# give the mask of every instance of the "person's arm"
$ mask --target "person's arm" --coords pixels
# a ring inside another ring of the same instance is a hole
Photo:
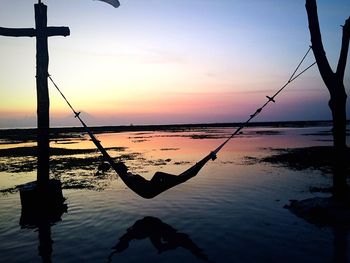
[[[206,156],[201,160],[178,176],[186,178],[186,180],[193,177],[193,176],[197,175],[197,174],[201,169],[210,159],[215,160],[216,158],[216,154],[212,152]]]

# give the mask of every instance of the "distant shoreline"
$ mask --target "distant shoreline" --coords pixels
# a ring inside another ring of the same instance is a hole
[[[197,123],[163,124],[158,124],[122,125],[114,125],[92,126],[88,128],[99,130],[103,129],[106,130],[120,131],[149,130],[162,130],[171,128],[186,127],[196,127],[237,127],[244,122],[225,122],[223,123]],[[307,126],[318,126],[326,124],[327,125],[333,122],[330,120],[314,120],[310,121],[278,121],[256,122],[250,122],[247,126],[253,127],[266,126],[276,126],[280,127],[287,126],[294,126],[298,127]],[[71,130],[75,131],[80,129],[84,131],[84,128],[78,126],[68,127],[62,126],[64,127],[51,127],[50,130]],[[0,133],[4,131],[29,130],[28,131],[36,130],[36,128],[23,128],[19,127],[17,128],[0,128]],[[350,123],[350,120],[347,120],[348,124]]]
[[[235,127],[239,127],[242,123],[235,122],[237,123],[212,123],[190,124],[179,124],[157,125],[132,125],[110,126],[93,126],[89,127],[94,133],[115,132],[159,131],[176,131],[185,129],[198,128],[214,128],[219,127],[224,128]],[[289,121],[267,122],[253,122],[246,125],[246,127],[297,127],[301,128],[304,127],[327,126],[332,125],[332,121],[322,120],[324,121]],[[11,136],[24,136],[29,135],[36,134],[36,128],[11,128],[7,129],[0,129],[0,138]],[[63,133],[80,133],[85,131],[83,127],[54,127],[50,128],[50,132],[54,134]],[[348,120],[348,125],[350,122]]]

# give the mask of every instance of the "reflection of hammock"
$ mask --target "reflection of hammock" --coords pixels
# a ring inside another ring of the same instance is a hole
[[[208,257],[201,248],[196,245],[186,233],[178,232],[176,229],[160,220],[161,219],[154,217],[148,216],[143,218],[136,221],[132,226],[127,229],[125,234],[120,237],[118,243],[112,248],[113,250],[108,257],[108,262],[112,262],[112,256],[117,253],[121,253],[127,249],[133,240],[149,239],[152,245],[157,249],[158,253],[162,253],[171,250],[181,247],[187,250],[197,257],[197,258],[207,262],[211,262]]]
[[[316,62],[313,63],[300,73],[295,75],[311,49],[310,47],[285,85],[281,88],[272,96],[266,96],[268,100],[263,106],[257,109],[254,114],[250,115],[249,119],[238,127],[233,134],[214,150],[197,163],[179,175],[174,175],[161,172],[156,172],[151,180],[147,180],[139,175],[135,174],[129,173],[127,167],[121,162],[115,163],[88,127],[80,117],[80,112],[75,111],[71,104],[69,102],[53,80],[50,75],[48,77],[67,103],[83,126],[91,138],[93,142],[102,154],[105,159],[116,172],[127,186],[137,194],[144,198],[152,198],[169,189],[188,180],[196,175],[205,164],[211,159],[216,159],[216,155],[223,147],[230,140],[236,135],[254,118],[271,102],[275,102],[275,98],[285,87],[296,79],[314,65]]]

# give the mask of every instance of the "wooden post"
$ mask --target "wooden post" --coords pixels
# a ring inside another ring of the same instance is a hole
[[[68,27],[47,27],[47,6],[45,5],[39,0],[38,3],[34,5],[35,11],[35,22],[36,28],[22,29],[13,29],[0,27],[0,35],[18,37],[37,37],[36,46],[36,61],[37,65],[36,70],[37,100],[37,124],[38,130],[37,134],[38,150],[38,160],[37,179],[38,185],[46,185],[49,181],[49,104],[48,81],[47,79],[48,75],[49,56],[48,51],[48,37],[53,36],[68,36],[70,32]]]
[[[48,65],[49,61],[48,48],[48,39],[46,35],[47,21],[47,7],[42,4],[35,4],[35,21],[37,34],[36,49],[37,54],[36,55],[37,66],[36,71],[37,99],[37,122],[38,132],[37,136],[38,148],[38,163],[37,180],[39,184],[47,184],[49,180],[49,104],[48,81],[47,79],[48,75]]]

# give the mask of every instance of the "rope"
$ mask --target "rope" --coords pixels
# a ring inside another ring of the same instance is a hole
[[[259,115],[264,108],[271,102],[275,103],[275,97],[284,89],[291,83],[299,77],[309,69],[317,63],[315,62],[313,63],[306,68],[302,71],[299,74],[295,75],[304,61],[308,54],[312,48],[311,45],[303,57],[294,71],[286,83],[272,96],[265,96],[268,100],[259,108],[252,114],[250,116],[247,120],[243,123],[233,132],[229,138],[228,138],[220,145],[213,151],[211,152],[214,157],[230,140],[240,132],[243,128],[247,126],[248,123],[258,115]]]
[[[216,158],[216,154],[235,136],[244,128],[248,125],[249,122],[262,112],[263,109],[271,102],[275,103],[275,97],[284,89],[291,83],[301,76],[303,74],[313,66],[317,63],[315,62],[296,75],[297,72],[312,48],[311,45],[301,60],[296,68],[291,75],[287,82],[272,96],[265,96],[268,100],[259,108],[243,123],[221,144],[215,150],[211,151],[210,155],[213,160]],[[81,112],[77,112],[70,103],[53,80],[50,74],[48,77],[52,83],[59,92],[70,108],[81,123],[91,138],[93,142],[100,151],[106,160],[112,165],[113,161],[112,159],[100,143],[96,138],[88,127],[85,123],[80,117]]]
[[[92,132],[85,123],[80,117],[80,112],[75,111],[75,110],[61,91],[57,85],[53,80],[50,74],[48,77],[52,83],[54,85],[61,95],[71,109],[75,115],[75,119],[76,117],[81,123],[87,132],[98,149],[102,154],[106,161],[108,161],[112,167],[114,163],[111,157],[110,156],[101,144],[99,140],[96,138]]]

